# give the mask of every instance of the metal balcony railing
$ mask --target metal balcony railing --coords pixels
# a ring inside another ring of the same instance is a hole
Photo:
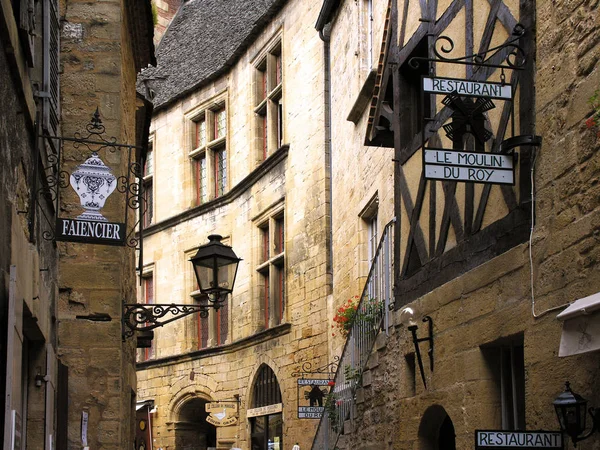
[[[393,227],[394,219],[385,226],[379,243],[362,293],[353,325],[348,335],[334,379],[335,384],[325,401],[325,410],[318,426],[311,450],[335,450],[339,437],[344,432],[344,423],[348,420],[354,420],[355,395],[368,359],[380,329],[387,333],[389,326],[390,306],[393,301]]]

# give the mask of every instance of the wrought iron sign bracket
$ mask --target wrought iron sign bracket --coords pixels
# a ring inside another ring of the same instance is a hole
[[[518,42],[524,36],[526,31],[522,24],[516,24],[512,32],[512,38],[500,45],[479,53],[453,58],[447,57],[455,48],[453,40],[447,36],[438,36],[435,40],[433,47],[434,58],[422,57],[413,57],[409,59],[408,63],[411,68],[416,69],[420,68],[420,62],[439,63],[447,63],[467,65],[478,67],[499,68],[503,69],[522,70],[525,68],[526,60],[526,56],[525,52]],[[503,52],[509,52],[497,63],[489,62],[497,55],[502,55]],[[434,33],[426,33],[430,37],[435,37]]]
[[[291,373],[291,377],[302,377],[306,375],[319,374],[335,375],[339,364],[339,356],[335,356],[332,362],[312,370],[312,363],[308,362],[304,362],[301,367],[302,370],[297,370]]]
[[[105,137],[105,129],[97,107],[90,121],[86,126],[84,134],[77,132],[71,137],[56,136],[40,134],[40,137],[50,142],[58,141],[57,150],[48,154],[47,159],[42,165],[44,184],[41,188],[35,187],[35,201],[48,227],[42,232],[43,239],[51,241],[63,241],[120,246],[135,248],[141,245],[141,238],[135,234],[140,224],[139,218],[145,213],[141,196],[141,167],[136,150],[142,150],[139,146],[118,143],[116,137]],[[108,215],[111,221],[105,217],[101,211],[109,197],[115,191],[123,197],[122,203],[111,203]],[[40,204],[41,198],[53,204],[55,219],[47,216]],[[81,208],[84,212],[75,217],[62,216],[63,211],[76,211]],[[80,204],[63,204],[65,199],[73,196],[77,194]],[[132,221],[132,211],[138,212],[138,220]],[[67,144],[71,147],[66,156],[64,148]],[[78,166],[74,160],[84,158]],[[67,191],[71,187],[74,191]]]
[[[327,402],[326,398],[330,395],[333,389],[334,383],[333,379],[338,369],[340,360],[339,356],[335,356],[332,362],[320,367],[313,369],[311,362],[304,362],[301,367],[292,372],[291,376],[298,378],[297,383],[297,393],[298,419],[320,419],[325,411],[325,407]],[[301,394],[302,390],[304,401],[309,403],[302,405]],[[309,391],[304,389],[309,387]]]
[[[132,337],[136,331],[141,332],[146,332],[165,325],[184,317],[195,313],[199,313],[200,317],[204,318],[208,317],[210,309],[218,310],[222,304],[219,300],[208,304],[197,305],[191,304],[123,304],[124,309],[122,319],[123,337],[126,338]],[[169,313],[172,317],[162,320]]]

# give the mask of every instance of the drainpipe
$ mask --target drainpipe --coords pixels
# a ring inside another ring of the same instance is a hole
[[[331,72],[330,43],[331,23],[329,23],[319,31],[319,35],[324,44],[324,62],[323,66],[324,88],[323,99],[324,97],[324,129],[325,169],[326,210],[327,219],[326,248],[326,269],[328,280],[329,294],[333,293],[333,242],[332,219],[332,153],[331,130]]]

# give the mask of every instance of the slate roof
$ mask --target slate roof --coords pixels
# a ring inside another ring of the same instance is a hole
[[[138,78],[138,91],[145,93],[143,80],[148,80],[148,86],[155,90],[154,111],[163,108],[173,101],[185,95],[227,71],[237,60],[247,47],[287,0],[189,0],[182,4],[163,37],[156,52],[157,66],[144,69]]]

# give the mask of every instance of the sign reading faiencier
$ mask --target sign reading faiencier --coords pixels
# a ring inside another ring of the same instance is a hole
[[[423,158],[425,178],[432,179],[500,184],[514,184],[514,164],[513,155],[478,152],[465,152],[441,149],[424,149]]]
[[[57,218],[56,235],[57,240],[64,241],[92,243],[115,245],[122,245],[125,241],[125,223],[120,223],[62,218]]]
[[[424,92],[440,94],[450,94],[455,92],[459,95],[466,96],[493,98],[507,100],[512,100],[512,85],[506,84],[446,78],[437,78],[423,77],[423,88]]]
[[[512,449],[516,448],[527,449],[563,449],[563,441],[561,432],[535,431],[506,431],[476,430],[475,437],[476,450],[497,449]]]

